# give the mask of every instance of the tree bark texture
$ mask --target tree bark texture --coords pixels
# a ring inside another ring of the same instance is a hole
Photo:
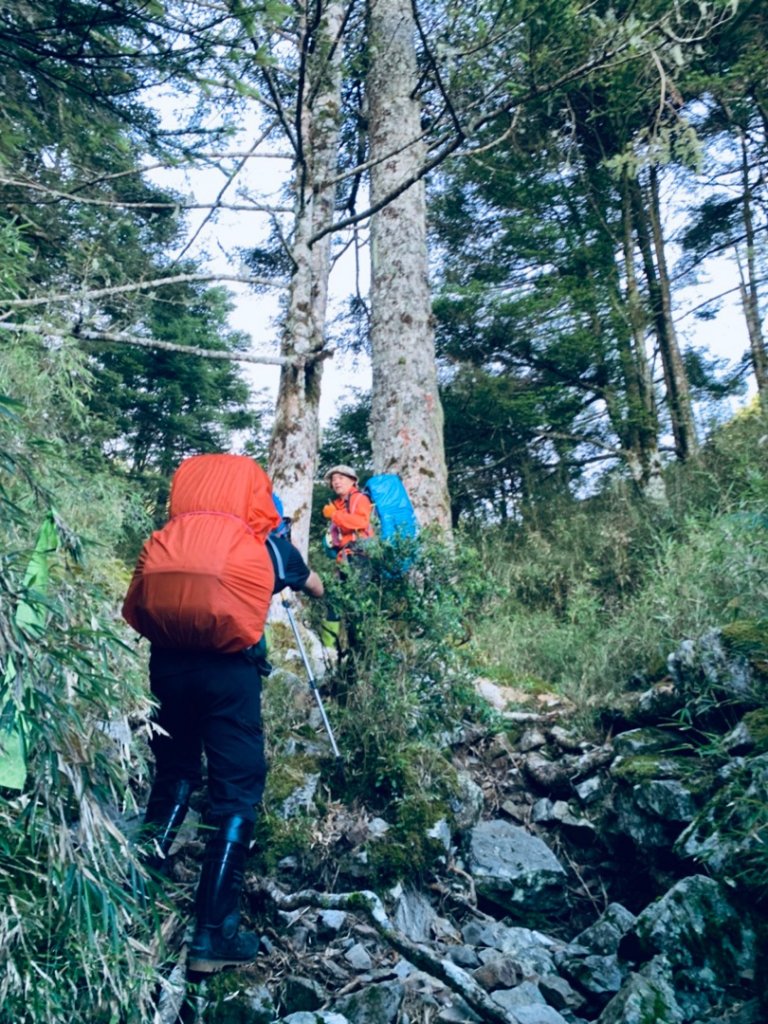
[[[638,183],[634,181],[632,194],[637,236],[647,284],[654,329],[662,363],[671,424],[677,456],[684,461],[694,455],[698,448],[687,377],[671,316],[671,294],[661,227],[657,175],[656,168],[651,168],[647,201]]]
[[[635,256],[631,199],[625,175],[622,190],[623,253],[626,284],[625,306],[627,321],[627,339],[622,338],[620,356],[626,387],[627,412],[626,417],[626,436],[623,441],[626,463],[634,483],[644,497],[658,504],[666,504],[667,496],[658,444],[659,426],[652,376],[645,345],[646,322],[634,264]]]
[[[292,540],[306,558],[309,539],[312,492],[316,471],[319,436],[319,410],[330,265],[330,234],[309,246],[313,234],[332,222],[336,189],[331,183],[336,175],[341,101],[341,31],[345,6],[331,1],[319,11],[305,12],[303,70],[299,77],[297,156],[295,172],[296,220],[291,252],[294,264],[280,354],[297,363],[282,367],[278,392],[275,421],[270,442],[269,470],[287,515],[293,519]]]
[[[375,472],[398,472],[410,495],[420,524],[451,528],[443,434],[443,415],[438,389],[428,269],[425,188],[421,180],[373,215],[371,231],[371,302],[372,394],[370,428]],[[369,0],[370,67],[367,80],[371,170],[371,199],[374,206],[403,182],[424,161],[419,102],[414,96],[417,80],[413,14],[409,0]]]
[[[768,401],[768,355],[760,315],[758,281],[759,277],[756,265],[756,247],[755,226],[752,205],[752,195],[749,172],[749,159],[746,141],[742,132],[740,138],[742,157],[742,214],[745,233],[746,251],[743,260],[737,249],[737,259],[740,278],[740,295],[747,325],[753,369],[761,402],[765,405]]]

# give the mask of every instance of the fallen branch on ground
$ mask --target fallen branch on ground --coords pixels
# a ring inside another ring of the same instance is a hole
[[[280,910],[287,911],[309,906],[325,910],[341,910],[365,915],[381,938],[414,966],[443,982],[462,997],[469,1006],[490,1024],[517,1024],[515,1018],[506,1013],[467,972],[449,960],[437,957],[429,949],[408,939],[391,924],[380,898],[373,892],[366,890],[344,893],[323,893],[313,890],[304,890],[289,894],[284,893],[269,879],[247,881],[246,891],[263,893],[270,898]]]

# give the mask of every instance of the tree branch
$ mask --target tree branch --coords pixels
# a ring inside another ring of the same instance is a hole
[[[187,253],[213,216],[214,212],[222,207],[222,200],[225,193],[254,154],[259,145],[267,138],[275,125],[271,123],[254,142],[250,150],[240,158],[235,166],[229,173],[225,182],[219,191],[211,207],[193,234],[172,261],[170,266],[175,266]]]
[[[119,332],[96,331],[80,327],[74,327],[68,330],[50,328],[43,324],[0,323],[0,330],[36,334],[54,340],[62,340],[66,338],[127,344],[140,347],[180,353],[210,359],[261,364],[302,366],[332,356],[331,351],[304,356],[293,360],[284,356],[252,355],[244,353],[207,349],[162,341],[150,338],[143,338]]]
[[[465,1001],[488,1024],[516,1024],[516,1018],[510,1015],[465,971],[449,960],[437,958],[428,948],[413,942],[397,931],[389,920],[380,898],[372,890],[347,893],[321,893],[314,890],[304,890],[291,894],[284,894],[271,880],[265,879],[255,884],[247,882],[247,892],[259,891],[268,895],[282,911],[308,906],[324,909],[341,909],[366,916],[380,937],[415,966],[443,982],[462,997]]]
[[[33,181],[0,176],[0,184],[33,191],[49,197],[50,203],[64,201],[85,205],[136,210],[212,210],[219,209],[237,212],[291,213],[293,208],[269,206],[257,203],[243,204],[224,204],[218,201],[210,203],[155,201],[130,201],[113,198],[100,198],[77,195],[75,192],[56,189]],[[18,205],[26,201],[16,199]],[[33,205],[43,205],[42,200]]]
[[[232,275],[192,273],[152,279],[104,288],[53,294],[31,298],[2,300],[1,305],[16,308],[30,307],[76,300],[93,299],[177,284],[195,282],[228,281],[257,285],[272,288],[285,288],[285,282],[278,279],[263,278],[251,275]]]
[[[595,447],[603,450],[606,454],[603,458],[623,458],[625,453],[621,449],[602,441],[597,438],[563,432],[546,430],[548,431],[538,431],[533,436],[538,440],[562,440]]]

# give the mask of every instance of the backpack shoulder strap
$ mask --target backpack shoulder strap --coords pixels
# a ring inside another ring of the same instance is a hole
[[[278,545],[269,534],[266,538],[266,543],[273,558],[276,575],[279,581],[285,581],[285,566]]]

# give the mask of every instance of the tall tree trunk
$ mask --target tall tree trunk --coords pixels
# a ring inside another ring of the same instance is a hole
[[[697,452],[697,442],[687,377],[672,321],[670,290],[660,218],[657,171],[652,167],[650,174],[650,190],[647,204],[637,181],[632,183],[633,210],[639,246],[646,278],[656,339],[661,357],[671,423],[677,457],[684,461]]]
[[[625,446],[626,462],[631,476],[639,491],[649,500],[663,504],[667,502],[667,496],[658,444],[659,425],[651,371],[645,346],[645,318],[635,270],[632,211],[628,182],[625,174],[622,185],[623,253],[626,287],[627,339],[622,333],[620,358],[626,383],[627,403],[627,434]]]
[[[427,256],[425,188],[420,180],[373,216],[371,232],[371,296],[372,400],[370,426],[375,471],[399,473],[412,499],[419,522],[451,529],[443,435],[443,414],[438,392]],[[367,80],[370,144],[372,202],[374,206],[399,187],[424,161],[419,104],[414,95],[417,82],[413,16],[410,0],[369,0],[370,67]]]
[[[748,331],[752,361],[758,391],[763,405],[768,404],[768,354],[761,323],[757,282],[755,236],[747,145],[744,133],[739,131],[742,157],[742,213],[746,242],[746,252],[743,260],[737,248],[737,260],[740,277],[740,294]]]
[[[335,178],[338,156],[341,78],[341,32],[344,10],[342,3],[330,2],[316,15],[317,22],[309,23],[310,16],[305,10],[304,41],[304,74],[300,77],[295,188],[297,209],[292,251],[294,267],[280,352],[293,361],[281,369],[275,420],[270,443],[269,470],[287,514],[293,518],[293,541],[306,557],[308,549],[313,481],[315,477],[319,439],[319,405],[330,265],[330,234],[309,246],[312,236],[332,222],[335,200],[335,186],[327,184]]]

